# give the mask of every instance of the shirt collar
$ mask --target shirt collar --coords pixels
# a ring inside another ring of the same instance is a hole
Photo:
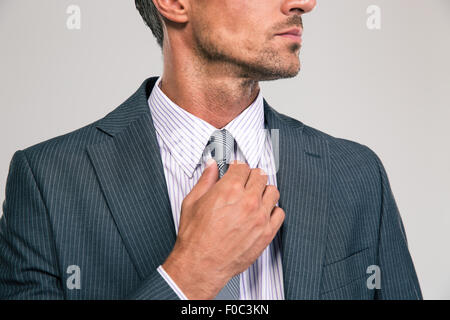
[[[193,115],[177,105],[166,96],[159,87],[161,79],[159,76],[155,84],[148,100],[156,132],[163,141],[178,164],[189,177],[192,177],[197,166],[201,163],[203,153],[211,135],[217,129],[207,122]],[[224,128],[230,132],[251,168],[257,167],[262,154],[265,138],[264,113],[263,98],[260,90],[257,97],[252,104],[231,121]]]

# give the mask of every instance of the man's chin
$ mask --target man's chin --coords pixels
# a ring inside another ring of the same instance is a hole
[[[260,73],[260,78],[257,80],[262,81],[268,81],[282,79],[292,78],[298,75],[300,71],[300,64],[296,65],[292,65],[288,67],[282,68],[279,66],[270,69],[266,67],[264,71]]]
[[[266,81],[282,79],[295,77],[299,74],[301,65],[300,60],[298,54],[294,54],[285,55],[277,54],[269,57],[265,57],[258,62],[259,66],[255,66],[254,69],[258,69],[260,77],[259,81]]]

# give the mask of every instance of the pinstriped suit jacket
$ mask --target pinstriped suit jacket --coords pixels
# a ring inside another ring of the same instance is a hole
[[[0,298],[26,299],[177,299],[176,295],[156,270],[172,250],[176,236],[159,149],[147,100],[157,78],[150,78],[125,102],[102,119],[78,130],[15,153],[10,166],[0,227]],[[279,167],[277,179],[281,196],[278,202],[287,214],[281,230],[285,299],[421,299],[422,295],[408,249],[404,230],[385,170],[378,156],[366,146],[350,141],[333,137],[276,112],[265,101],[265,118],[269,129],[279,129]],[[372,265],[380,266],[381,289],[369,289],[367,268]],[[71,273],[66,272],[71,264],[80,267],[80,289],[70,289],[67,285]]]

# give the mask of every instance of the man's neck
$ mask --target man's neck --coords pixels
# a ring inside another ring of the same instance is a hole
[[[218,65],[200,66],[191,61],[188,65],[175,60],[170,63],[165,63],[164,71],[161,82],[161,90],[176,104],[190,113],[202,119],[217,128],[222,128],[235,118],[244,110],[251,105],[258,95],[260,89],[257,81],[251,80],[234,76],[234,72],[226,72],[226,67]]]

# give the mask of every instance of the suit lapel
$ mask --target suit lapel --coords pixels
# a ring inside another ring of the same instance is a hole
[[[278,147],[279,153],[277,177],[277,182],[280,192],[279,206],[285,210],[286,216],[281,230],[283,275],[284,281],[285,299],[289,300],[304,299],[319,299],[320,282],[326,239],[326,223],[329,193],[330,175],[330,163],[328,145],[327,141],[313,134],[305,132],[305,126],[300,122],[283,116],[274,111],[265,101],[265,117],[269,129],[278,129],[279,141]]]
[[[104,143],[88,146],[88,153],[94,167],[107,202],[124,243],[140,276],[144,278],[160,264],[164,261],[172,249],[176,238],[175,230],[159,148],[147,101],[148,95],[154,85],[156,78],[149,78],[139,89],[136,93],[120,106],[97,124],[97,128],[106,133]]]

